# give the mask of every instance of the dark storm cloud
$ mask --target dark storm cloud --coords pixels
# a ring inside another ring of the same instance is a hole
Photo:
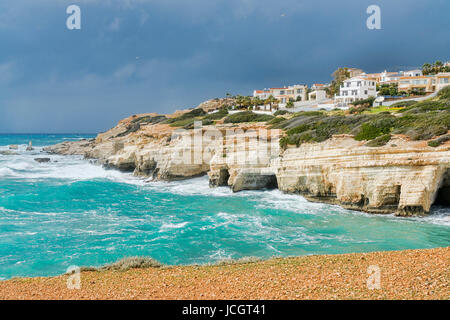
[[[386,68],[398,70],[421,66],[424,62],[449,58],[450,46],[448,11],[450,4],[447,0],[416,1],[404,0],[377,1],[373,0],[318,0],[312,1],[290,0],[281,1],[257,0],[121,0],[52,1],[13,0],[0,3],[0,132],[95,132],[110,128],[120,119],[131,114],[147,112],[170,112],[180,108],[194,106],[204,100],[231,93],[250,94],[254,88],[302,83],[329,82],[331,73],[339,66],[361,67],[368,72],[382,71]],[[82,29],[77,31],[66,30],[66,6],[77,3],[82,9]],[[373,3],[382,8],[382,30],[373,31],[366,28],[366,8]]]

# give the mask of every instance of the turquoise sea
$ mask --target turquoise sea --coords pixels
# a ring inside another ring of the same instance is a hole
[[[229,188],[209,188],[207,177],[171,183],[157,182],[146,183],[130,174],[105,169],[78,156],[44,155],[41,147],[64,141],[93,137],[80,135],[0,135],[0,151],[8,150],[9,144],[19,144],[18,155],[0,155],[0,280],[18,276],[49,276],[64,273],[69,266],[99,266],[129,256],[148,256],[166,264],[210,263],[227,258],[289,256],[426,248],[450,246],[450,208],[434,207],[431,215],[423,218],[400,218],[389,215],[372,215],[346,210],[336,206],[308,202],[300,196],[283,194],[277,190],[267,191],[249,191],[233,194]],[[42,156],[51,157],[51,162],[40,164],[33,159]],[[26,144],[32,139],[35,151],[25,152]]]

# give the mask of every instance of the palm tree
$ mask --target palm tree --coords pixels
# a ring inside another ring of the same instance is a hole
[[[422,71],[424,75],[426,75],[430,73],[431,73],[432,66],[428,63],[425,63],[422,68]]]
[[[237,107],[242,107],[243,101],[243,97],[241,95],[237,95],[236,98],[236,104],[239,106]]]
[[[440,60],[436,61],[433,65],[433,73],[435,74],[440,73],[443,68],[443,64]]]
[[[243,106],[247,108],[247,109],[251,106],[252,102],[252,101],[251,97],[247,96],[243,97]]]
[[[256,106],[260,106],[262,104],[262,100],[258,97],[256,97],[252,99],[252,103],[256,108]]]
[[[272,96],[274,95],[270,95],[266,100],[266,103],[270,104],[270,111],[272,112],[273,103],[276,103],[278,100],[277,99]]]

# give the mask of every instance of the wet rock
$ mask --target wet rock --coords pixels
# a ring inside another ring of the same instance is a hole
[[[50,158],[35,158],[34,160],[39,163],[46,163],[50,162]]]
[[[30,141],[26,149],[26,151],[33,151],[34,149],[32,146],[32,141]]]
[[[18,153],[12,151],[6,150],[2,150],[4,151],[0,151],[0,155],[18,155]]]

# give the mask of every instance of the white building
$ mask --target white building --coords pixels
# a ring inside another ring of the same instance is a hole
[[[422,70],[418,69],[414,70],[413,70],[401,72],[399,73],[402,73],[404,77],[418,77],[423,76]]]
[[[440,73],[435,76],[434,82],[436,85],[434,89],[436,90],[434,91],[438,91],[444,88],[445,87],[450,85],[450,72],[445,72],[447,73]]]
[[[311,91],[308,95],[308,100],[311,101],[321,101],[326,99],[326,91],[321,89],[317,89],[313,91]]]
[[[254,90],[253,95],[255,97],[259,97],[262,101],[272,96],[277,99],[281,103],[286,103],[290,100],[298,101],[302,101],[307,100],[307,85],[293,85],[288,87],[278,88],[272,88],[261,90]]]
[[[366,79],[362,77],[353,77],[355,78],[348,79],[344,81],[340,88],[340,92],[339,96],[335,95],[335,102],[338,103],[348,104],[358,100],[363,100],[368,98],[372,96],[376,98],[376,81]]]

